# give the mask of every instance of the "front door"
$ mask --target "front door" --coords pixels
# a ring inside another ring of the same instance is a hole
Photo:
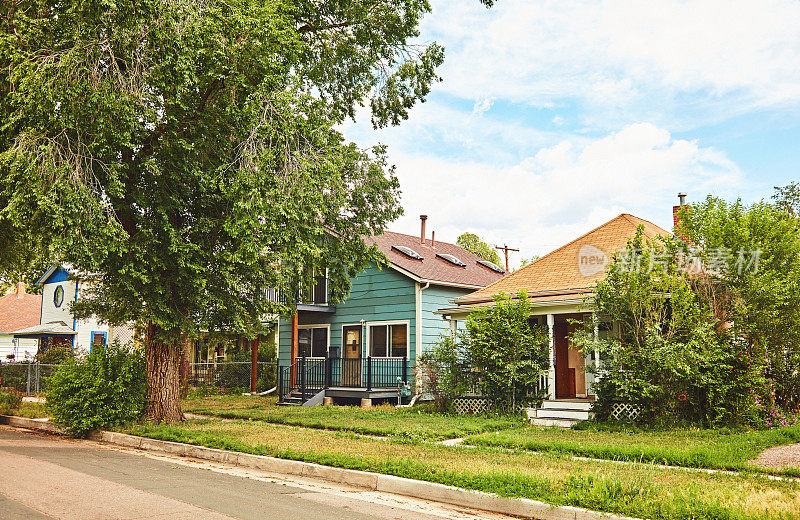
[[[342,358],[342,382],[343,386],[352,387],[361,387],[361,376],[362,328],[359,324],[355,326],[348,326],[343,328],[344,346],[344,350]]]
[[[554,327],[555,361],[556,398],[572,398],[576,397],[575,388],[575,368],[569,369],[569,356],[568,327],[566,323],[557,323]]]

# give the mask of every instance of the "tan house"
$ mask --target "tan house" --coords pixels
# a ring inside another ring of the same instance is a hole
[[[450,321],[451,330],[455,330],[459,320],[463,320],[478,307],[494,305],[493,297],[501,292],[514,295],[524,290],[534,307],[530,323],[548,327],[550,340],[550,368],[548,373],[543,375],[540,385],[546,387],[548,398],[539,410],[529,412],[535,424],[568,426],[578,420],[589,418],[590,405],[595,396],[593,390],[594,376],[585,369],[599,361],[595,351],[586,355],[570,345],[569,337],[578,325],[569,321],[590,321],[593,313],[591,301],[594,283],[605,276],[605,267],[614,253],[625,248],[628,240],[634,236],[639,225],[643,227],[645,237],[668,236],[670,232],[648,221],[629,214],[622,214],[486,287],[452,300],[455,306],[441,309],[436,312]],[[595,334],[603,337],[614,325],[601,322],[595,328]]]

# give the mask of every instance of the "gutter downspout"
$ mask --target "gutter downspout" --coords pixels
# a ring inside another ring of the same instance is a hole
[[[422,352],[422,326],[421,322],[422,318],[422,292],[430,287],[430,281],[427,281],[424,287],[422,287],[420,281],[415,284],[416,291],[415,328],[415,355],[414,359],[415,373],[415,384],[416,394],[422,394],[422,381],[421,377],[417,377],[417,366],[416,359]]]

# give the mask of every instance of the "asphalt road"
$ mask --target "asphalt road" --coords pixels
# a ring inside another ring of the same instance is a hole
[[[38,434],[25,430],[0,426],[0,519],[44,520],[49,519],[171,519],[223,520],[228,519],[291,520],[319,519],[330,520],[443,520],[504,519],[508,517],[389,494],[384,494],[311,480],[296,479],[180,457],[154,455],[143,452],[112,447],[99,443]]]

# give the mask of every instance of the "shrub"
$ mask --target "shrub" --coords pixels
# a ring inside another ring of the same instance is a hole
[[[0,414],[8,414],[20,408],[22,401],[22,393],[13,388],[4,388],[0,390]]]
[[[116,345],[105,348],[95,348],[87,357],[69,361],[58,369],[49,382],[49,387],[46,394],[48,405],[54,418],[66,427],[69,433],[76,436],[84,436],[92,430],[106,428],[136,419],[144,412],[146,400],[146,373],[144,359],[141,354],[129,348]]]

